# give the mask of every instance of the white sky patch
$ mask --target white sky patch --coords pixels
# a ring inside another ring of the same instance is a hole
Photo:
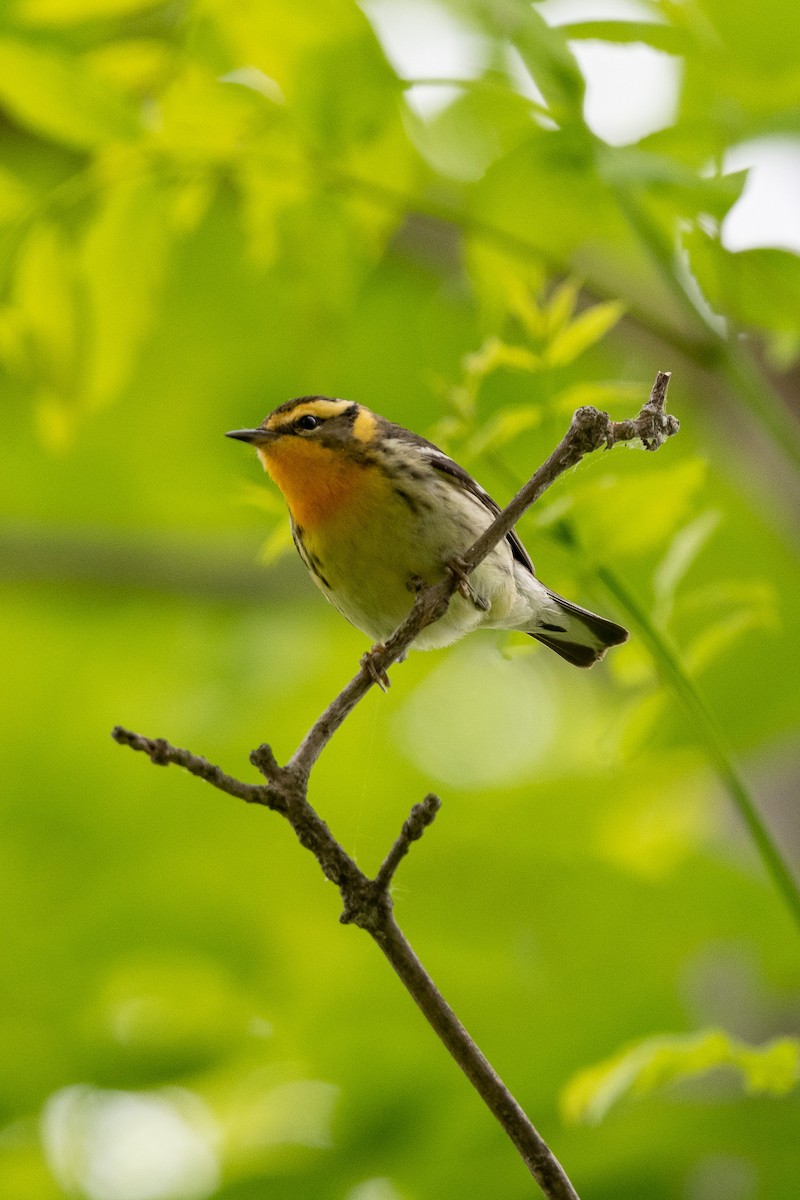
[[[586,122],[595,134],[609,144],[617,146],[632,144],[644,137],[673,124],[677,116],[683,66],[680,59],[640,43],[616,45],[598,41],[569,42],[587,85],[584,113]]]
[[[584,114],[587,124],[596,135],[611,145],[627,145],[674,123],[677,115],[681,81],[681,60],[641,43],[618,44],[596,40],[569,41],[570,47],[578,62],[587,86]],[[535,8],[551,26],[597,21],[631,21],[659,24],[664,20],[649,7],[638,0],[545,0]]]
[[[534,6],[542,17],[552,26],[581,22],[604,20],[648,21],[652,23],[660,23],[658,17],[651,8],[637,0],[545,0]]]
[[[469,79],[479,76],[485,68],[487,60],[487,42],[442,6],[429,0],[361,0],[361,7],[371,23],[388,59],[401,78]],[[460,95],[460,89],[436,86],[409,89],[407,95],[409,105],[422,117],[434,116]]]
[[[725,156],[724,173],[750,168],[743,194],[725,218],[722,227],[722,242],[728,250],[733,251],[762,247],[782,248],[800,253],[800,139],[786,137],[758,139],[733,148]]]

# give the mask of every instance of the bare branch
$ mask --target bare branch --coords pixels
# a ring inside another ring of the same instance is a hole
[[[399,835],[375,877],[375,883],[379,890],[388,891],[395,873],[400,863],[410,849],[412,842],[421,838],[425,830],[434,820],[441,806],[441,800],[433,793],[429,793],[424,799],[413,807],[409,816],[404,823]]]
[[[670,376],[669,372],[658,372],[649,399],[635,419],[619,422],[611,421],[608,414],[591,407],[582,407],[576,411],[567,432],[550,456],[463,556],[469,570],[478,565],[501,539],[506,536],[526,510],[566,471],[575,466],[588,454],[600,448],[611,449],[616,443],[641,439],[646,449],[655,450],[669,437],[677,433],[680,427],[676,418],[663,412]]]
[[[111,736],[119,744],[147,754],[154,764],[165,766],[172,764],[180,766],[224,792],[248,803],[256,803],[272,808],[279,807],[269,788],[245,783],[226,774],[217,766],[187,750],[173,746],[163,738],[151,739],[115,725]]]
[[[205,759],[160,739],[150,739],[116,726],[112,735],[117,742],[147,754],[157,765],[177,764],[228,794],[272,808],[286,817],[301,844],[313,853],[327,878],[339,888],[344,907],[340,920],[357,925],[371,935],[440,1039],[514,1143],[548,1200],[579,1200],[570,1180],[527,1116],[443,998],[395,921],[389,888],[400,862],[435,818],[441,802],[432,793],[414,807],[374,879],[369,878],[348,855],[307,799],[309,772],[331,737],[371,686],[386,679],[386,669],[401,658],[422,629],[443,616],[460,581],[456,574],[448,571],[439,582],[421,589],[406,620],[382,646],[376,646],[363,657],[360,671],[335,698],[312,727],[286,767],[279,764],[268,744],[258,747],[249,757],[268,782],[259,786],[238,781]],[[664,412],[669,374],[659,372],[648,402],[634,420],[616,422],[593,408],[580,408],[554,452],[462,557],[467,576],[508,533],[522,514],[558,477],[592,451],[639,437],[647,449],[654,450],[679,429],[678,421]]]
[[[580,1200],[565,1172],[520,1105],[460,1022],[427,973],[396,923],[390,910],[380,930],[372,935],[435,1032],[516,1146],[521,1156],[546,1197],[550,1200]]]

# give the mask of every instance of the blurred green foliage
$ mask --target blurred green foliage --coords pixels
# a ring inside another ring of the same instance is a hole
[[[795,1038],[776,1039],[762,1047],[750,1047],[716,1030],[699,1035],[646,1039],[604,1063],[579,1073],[570,1083],[562,1095],[562,1106],[568,1119],[599,1121],[612,1105],[627,1094],[642,1095],[668,1083],[685,1080],[722,1068],[734,1068],[740,1072],[748,1091],[755,1094],[763,1092],[781,1095],[793,1090],[800,1078],[800,1049]]]
[[[367,940],[337,924],[337,898],[279,820],[122,752],[107,736],[116,722],[187,745],[248,778],[247,750],[267,738],[284,758],[354,669],[365,640],[320,601],[285,546],[285,517],[248,457],[220,437],[304,391],[347,395],[440,440],[503,501],[553,447],[575,406],[595,402],[619,418],[635,413],[658,368],[675,372],[669,400],[684,428],[657,458],[626,448],[587,461],[526,516],[521,530],[547,583],[622,620],[618,596],[631,595],[702,695],[784,856],[798,864],[797,769],[792,740],[800,709],[795,546],[797,431],[785,400],[796,393],[800,331],[800,257],[783,248],[726,249],[719,231],[746,184],[746,172],[725,173],[725,152],[751,139],[799,134],[800,66],[789,0],[640,2],[640,18],[551,25],[522,0],[394,4],[395,20],[412,28],[430,7],[468,38],[474,62],[462,87],[427,80],[442,102],[429,111],[383,48],[387,4],[329,0],[9,0],[0,13],[0,368],[3,384],[0,563],[3,627],[0,1020],[0,1194],[6,1200],[168,1200],[179,1197],[417,1200],[435,1196],[530,1196],[532,1187],[509,1144],[455,1070]],[[638,635],[587,676],[526,642],[484,635],[397,667],[389,695],[369,695],[324,754],[311,798],[360,864],[376,868],[415,799],[434,786],[445,800],[438,822],[401,868],[395,893],[399,917],[440,986],[590,1200],[794,1200],[797,1175],[796,1033],[798,1002],[797,933],[710,764],[701,730],[663,680],[647,638]],[[680,63],[678,112],[635,144],[610,145],[589,128],[580,49],[644,44]]]

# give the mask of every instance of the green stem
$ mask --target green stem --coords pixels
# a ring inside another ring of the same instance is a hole
[[[722,364],[731,393],[742,398],[753,415],[770,436],[775,445],[791,458],[796,467],[800,467],[800,425],[791,411],[778,395],[759,369],[746,345],[728,342]]]
[[[699,692],[685,671],[676,653],[620,579],[607,567],[598,564],[595,573],[625,611],[631,616],[666,682],[670,685],[692,720],[697,737],[745,824],[768,872],[796,922],[800,927],[800,888],[760,815],[744,781],[734,765],[723,736]]]
[[[689,323],[714,341],[724,342],[724,337],[712,324],[689,291],[682,278],[675,248],[669,238],[648,215],[631,190],[612,184],[610,190],[622,215],[637,238]]]

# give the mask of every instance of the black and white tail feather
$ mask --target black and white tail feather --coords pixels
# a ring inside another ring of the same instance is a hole
[[[538,617],[533,625],[523,630],[576,667],[589,668],[602,659],[609,648],[627,641],[629,634],[625,628],[569,601],[541,585],[559,614],[553,619]]]

